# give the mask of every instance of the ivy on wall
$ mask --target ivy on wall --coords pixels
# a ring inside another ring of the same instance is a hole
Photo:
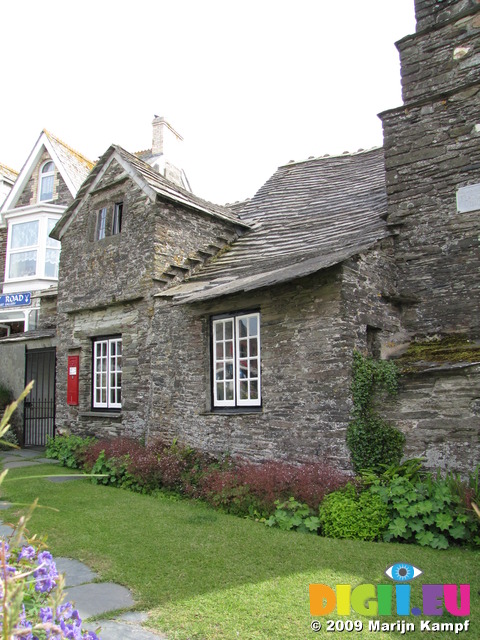
[[[375,402],[381,390],[391,395],[396,395],[398,388],[398,370],[394,362],[376,359],[364,356],[359,351],[354,351],[353,358],[352,384],[351,388],[353,403],[352,419],[348,427],[346,440],[355,472],[368,471],[379,473],[384,469],[385,465],[399,464],[402,457],[405,438],[404,434],[396,428],[387,423],[379,414],[376,408]]]

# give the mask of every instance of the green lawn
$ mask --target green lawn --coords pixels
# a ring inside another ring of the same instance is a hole
[[[328,638],[342,636],[364,638],[400,638],[400,632],[368,632],[368,618],[362,618],[365,629],[361,632],[312,633],[308,588],[310,583],[337,584],[390,583],[384,572],[391,563],[406,562],[421,569],[424,574],[412,582],[412,606],[421,606],[420,588],[422,583],[470,583],[471,589],[470,638],[480,638],[479,552],[460,550],[439,551],[413,546],[336,540],[270,529],[260,524],[216,512],[200,504],[141,495],[80,480],[64,483],[52,483],[45,479],[18,479],[34,474],[69,473],[57,466],[46,466],[11,470],[2,487],[4,498],[27,504],[39,496],[41,505],[56,507],[59,512],[37,508],[29,524],[30,533],[48,533],[48,544],[54,555],[71,557],[85,562],[100,574],[102,579],[123,584],[132,590],[139,609],[151,611],[150,625],[168,634],[171,639],[223,640]],[[416,623],[416,630],[405,635],[410,638],[450,638],[454,633],[421,633],[419,619],[409,616],[403,620]],[[0,515],[5,522],[14,519],[15,508]],[[381,622],[394,622],[401,617],[380,617]],[[441,622],[464,620],[443,616]]]

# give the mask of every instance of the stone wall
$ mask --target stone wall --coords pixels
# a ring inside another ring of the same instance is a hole
[[[406,37],[397,43],[401,61],[403,96],[404,102],[423,99],[432,95],[451,90],[453,86],[466,85],[478,81],[480,64],[480,5],[478,10],[435,29]]]
[[[470,473],[480,461],[480,364],[453,366],[440,366],[414,374],[412,373],[401,377],[398,397],[385,405],[384,416],[406,434],[405,456],[410,457],[423,457],[427,468],[434,470],[451,470],[465,474]]]
[[[57,352],[57,428],[70,430],[83,435],[95,435],[99,437],[113,437],[124,434],[139,438],[145,434],[147,427],[150,391],[150,355],[149,334],[152,305],[142,299],[134,302],[87,310],[74,314],[61,314],[58,327],[59,345]],[[92,337],[122,335],[122,412],[92,411],[92,368],[93,354]],[[67,406],[67,361],[69,355],[79,355],[79,406]]]
[[[388,223],[395,234],[395,250],[398,269],[398,298],[404,308],[403,323],[408,331],[424,335],[449,332],[464,332],[480,338],[480,316],[479,312],[480,286],[478,276],[480,269],[480,220],[478,211],[463,213],[457,212],[456,193],[461,186],[480,183],[480,133],[476,127],[480,120],[480,85],[435,100],[430,103],[411,105],[382,114],[387,177],[388,211]]]
[[[349,465],[345,442],[345,431],[351,406],[349,397],[351,352],[347,326],[341,316],[341,268],[334,268],[291,283],[201,304],[172,306],[170,302],[158,298],[151,331],[155,338],[155,349],[152,353],[152,413],[149,439],[159,436],[169,439],[176,438],[193,446],[212,452],[227,452],[257,460],[276,458],[291,458],[299,460],[333,460],[346,469]],[[211,408],[210,321],[211,315],[240,311],[260,310],[261,316],[262,411],[240,411],[232,413]]]
[[[162,273],[172,265],[182,264],[190,254],[223,235],[233,234],[233,225],[203,214],[163,201],[153,202],[116,161],[112,161],[97,184],[91,190],[81,208],[72,219],[66,233],[62,236],[58,305],[57,396],[57,425],[79,433],[113,437],[121,433],[141,437],[147,430],[151,405],[151,354],[157,350],[158,337],[151,328],[155,295],[175,274],[162,279]],[[122,335],[122,408],[120,412],[92,410],[92,338],[113,335]],[[69,355],[80,355],[79,406],[67,406],[67,360]],[[122,232],[112,235],[111,224],[114,204],[123,201]],[[107,208],[106,237],[100,240],[94,238],[99,209]]]
[[[461,13],[467,12],[478,5],[478,0],[415,0],[415,11],[417,23],[417,31],[421,31],[425,29],[429,29],[439,24],[447,21],[457,16]]]

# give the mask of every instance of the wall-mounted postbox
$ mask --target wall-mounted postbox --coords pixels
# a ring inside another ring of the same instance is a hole
[[[78,405],[79,391],[79,356],[77,355],[75,356],[68,356],[68,369],[67,392],[67,405]]]

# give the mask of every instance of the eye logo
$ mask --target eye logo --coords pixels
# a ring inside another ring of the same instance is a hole
[[[414,579],[423,573],[422,571],[414,566],[407,563],[396,563],[387,568],[385,573],[389,578],[398,582],[406,582],[410,581]]]

